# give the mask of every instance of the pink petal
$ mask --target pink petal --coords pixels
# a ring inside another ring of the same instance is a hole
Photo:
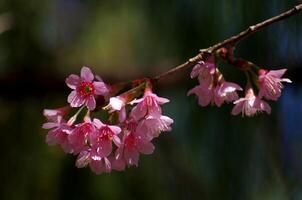
[[[95,79],[100,82],[104,82],[100,76],[99,75],[95,75]]]
[[[116,136],[117,135],[121,132],[121,128],[118,126],[108,126],[113,132]]]
[[[104,95],[110,91],[108,89],[104,82],[93,82],[93,85],[95,90],[95,94],[98,95]]]
[[[103,172],[101,166],[101,160],[91,160],[90,163],[90,168],[93,172],[97,174],[101,174]]]
[[[170,100],[166,98],[156,96],[155,98],[158,104],[161,105],[169,102]]]
[[[160,116],[162,113],[161,107],[157,104],[154,105],[150,107],[149,106],[148,115],[156,116]]]
[[[65,81],[68,87],[72,89],[76,89],[76,88],[78,84],[80,79],[78,75],[72,74],[70,75],[66,78],[66,81]]]
[[[111,172],[111,164],[108,158],[106,156],[104,159],[104,167],[105,167],[104,171],[108,173]]]
[[[121,146],[117,148],[115,154],[114,159],[119,160],[123,158],[123,155],[124,147],[122,144]]]
[[[119,137],[115,135],[113,135],[113,141],[116,146],[119,147],[121,146],[121,141]]]
[[[257,109],[265,111],[269,114],[271,113],[271,109],[270,105],[266,102],[258,98],[256,98],[254,104]]]
[[[98,141],[98,142],[96,146],[95,145],[96,151],[98,155],[99,156],[103,158],[104,157],[106,157],[110,155],[112,151],[112,143],[110,139],[105,139],[105,138]]]
[[[136,120],[137,121],[144,117],[146,115],[147,111],[147,107],[143,106],[140,105],[142,104],[139,104],[135,106],[132,110],[130,114],[132,118]]]
[[[266,111],[269,115],[271,113],[271,109],[270,105],[266,102],[263,101],[262,107],[264,111]]]
[[[288,69],[282,69],[278,70],[271,70],[265,75],[268,76],[269,76],[269,75],[277,78],[281,78],[287,70]]]
[[[90,127],[87,126],[87,123],[85,126],[85,124],[82,126],[80,126],[74,129],[68,136],[68,140],[70,144],[70,147],[73,149],[74,153],[78,153],[86,146],[86,142],[89,136],[92,134],[93,128],[92,126]],[[84,126],[86,127],[83,127]]]
[[[153,153],[155,148],[154,145],[150,142],[139,142],[137,147],[139,152],[143,153],[141,154],[146,154],[148,155]]]
[[[53,122],[57,122],[61,121],[62,116],[64,116],[68,111],[68,107],[62,107],[64,108],[52,109],[45,109],[43,110],[43,114],[48,120]]]
[[[99,129],[104,126],[106,125],[104,124],[98,119],[94,118],[93,122],[95,126]]]
[[[223,104],[224,100],[220,95],[217,88],[216,90],[215,88],[214,95],[214,103],[219,107]]]
[[[192,70],[190,74],[190,77],[193,78],[197,77],[200,73],[200,71],[202,67],[200,63],[199,63],[195,65]],[[201,60],[202,64],[204,64],[203,60],[202,62]]]
[[[242,111],[244,103],[244,101],[240,101],[236,103],[231,112],[232,115],[236,115],[240,113]]]
[[[94,78],[94,76],[91,71],[88,67],[82,67],[81,72],[81,78],[88,82],[92,82]]]
[[[58,125],[57,123],[47,122],[49,123],[44,123],[42,126],[43,129],[51,129],[59,126]]]
[[[85,101],[85,100],[77,95],[76,91],[72,91],[69,95],[67,100],[71,107],[79,107],[83,105]]]
[[[87,108],[92,111],[93,110],[94,110],[96,106],[96,102],[94,96],[91,96],[87,98],[86,103]]]
[[[143,101],[145,99],[143,98],[139,98],[141,99],[136,99],[132,100],[129,104],[131,105],[139,103]]]
[[[80,153],[77,158],[76,163],[76,167],[81,168],[85,167],[89,164],[90,160],[90,152],[85,150],[85,151],[80,152]]]
[[[105,172],[108,173],[111,171],[111,165],[110,161],[106,158],[102,158],[104,159],[100,159],[91,161],[90,166],[91,170],[97,174],[100,174]]]
[[[54,129],[56,130],[49,131],[46,137],[46,142],[48,145],[63,144],[66,139],[67,139],[67,135],[59,129]]]
[[[111,162],[112,164],[112,168],[118,171],[123,171],[125,168],[125,163],[124,159],[115,159],[113,158]]]
[[[161,116],[160,118],[162,121],[166,126],[167,128],[169,126],[174,122],[173,119],[169,118],[171,117],[165,116]]]
[[[240,86],[234,83],[230,82],[224,82],[221,88],[220,87],[220,92],[223,93],[227,93],[237,91],[235,90],[240,90],[241,92],[242,88]]]
[[[77,94],[75,90],[73,91],[69,94],[69,95],[67,99],[68,103],[74,102],[72,101],[76,98]]]
[[[124,150],[124,154],[126,162],[130,165],[133,165],[138,166],[139,154],[137,150],[133,147],[128,147],[130,148],[125,148]]]
[[[124,122],[126,119],[127,118],[126,111],[125,107],[123,107],[119,113],[119,122]]]

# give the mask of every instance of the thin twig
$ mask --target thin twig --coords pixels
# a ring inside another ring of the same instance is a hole
[[[297,5],[291,9],[278,15],[268,19],[264,21],[254,25],[250,26],[245,30],[236,35],[233,36],[225,40],[205,49],[201,49],[199,54],[189,59],[189,60],[182,64],[173,68],[172,69],[157,76],[152,79],[152,80],[156,82],[162,79],[179,71],[189,68],[193,66],[204,58],[206,54],[212,54],[214,51],[227,46],[234,46],[240,41],[246,37],[272,24],[290,17],[302,11],[302,3],[298,5]]]

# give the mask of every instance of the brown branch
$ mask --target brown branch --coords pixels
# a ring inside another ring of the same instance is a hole
[[[238,42],[256,32],[272,24],[290,17],[302,11],[302,3],[298,5],[297,5],[291,9],[278,15],[268,19],[264,21],[248,27],[247,29],[241,32],[240,33],[229,38],[212,46],[205,49],[201,49],[199,54],[189,59],[189,60],[182,64],[173,68],[172,69],[157,76],[152,79],[155,83],[156,82],[162,79],[179,71],[189,68],[193,66],[199,61],[203,60],[207,53],[208,54],[212,54],[214,51],[227,46],[235,46]]]

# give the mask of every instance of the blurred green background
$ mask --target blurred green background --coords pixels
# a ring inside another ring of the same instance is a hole
[[[152,0],[129,0],[125,1],[105,0],[0,0],[0,122],[1,132],[0,199],[4,200],[101,199],[153,199],[258,200],[302,200],[302,88],[301,84],[302,50],[302,14],[273,25],[241,42],[236,51],[237,55],[270,69],[289,68],[288,76],[295,82],[285,88],[282,98],[276,103],[272,103],[273,109],[272,115],[262,115],[252,118],[235,117],[230,115],[231,105],[226,105],[221,108],[212,107],[200,108],[195,97],[186,97],[186,92],[196,84],[196,80],[190,80],[188,71],[179,74],[160,83],[156,89],[157,93],[172,100],[164,108],[166,114],[175,120],[172,132],[164,134],[155,141],[156,151],[152,156],[142,156],[138,168],[130,168],[123,172],[113,172],[109,174],[95,175],[88,169],[78,169],[74,166],[75,158],[66,154],[58,147],[50,147],[45,144],[46,131],[40,128],[45,119],[42,115],[43,108],[55,108],[65,105],[69,90],[64,83],[65,77],[71,73],[78,73],[83,65],[90,67],[109,83],[156,75],[178,65],[197,53],[200,48],[205,48],[234,34],[253,24],[291,8],[298,2],[294,0],[173,0],[156,1]],[[244,84],[244,75],[227,65],[223,70],[226,78]]]

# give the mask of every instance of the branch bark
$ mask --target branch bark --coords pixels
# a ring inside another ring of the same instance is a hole
[[[236,35],[233,36],[225,40],[205,49],[201,49],[199,54],[191,58],[187,61],[184,63],[173,68],[172,69],[157,76],[152,79],[155,83],[156,82],[162,79],[179,71],[189,68],[193,66],[198,62],[204,59],[205,55],[207,54],[211,54],[215,51],[223,47],[230,46],[235,46],[238,42],[256,32],[272,24],[277,22],[288,18],[302,11],[302,3],[295,6],[291,9],[278,15],[261,22],[254,25],[250,26],[245,30]]]

